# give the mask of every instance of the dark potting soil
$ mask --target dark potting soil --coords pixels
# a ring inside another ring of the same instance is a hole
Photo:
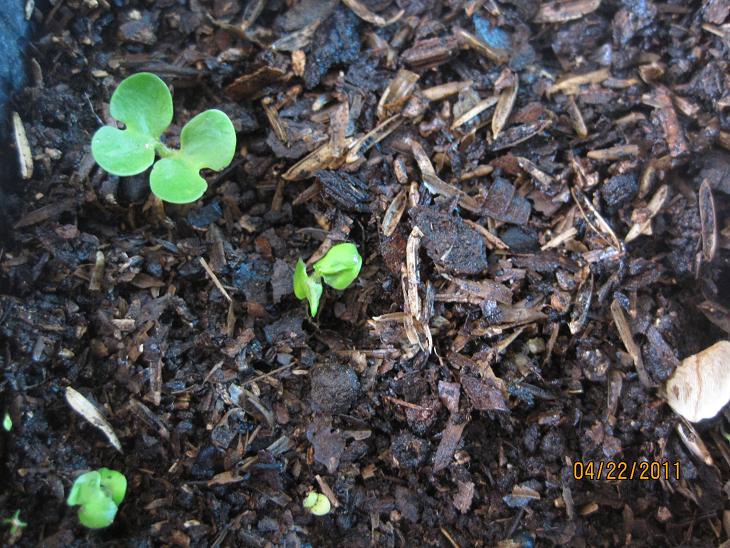
[[[0,519],[18,513],[26,528],[2,531],[4,543],[26,546],[520,546],[719,545],[728,538],[726,511],[730,464],[724,416],[694,426],[702,446],[678,435],[679,418],[663,402],[660,387],[680,361],[730,333],[729,170],[730,158],[728,2],[603,1],[295,1],[173,0],[65,0],[36,5],[31,18],[39,33],[28,50],[29,82],[12,98],[33,152],[33,176],[16,187],[22,198],[2,214],[11,227],[0,253],[0,401],[13,426],[0,436]],[[88,148],[92,133],[109,118],[108,99],[123,77],[141,70],[157,73],[172,88],[176,118],[165,139],[173,147],[185,122],[203,109],[220,107],[234,120],[239,150],[230,168],[206,175],[211,187],[198,204],[164,206],[149,193],[146,176],[114,178],[96,166]],[[314,261],[340,240],[356,243],[364,260],[361,275],[346,291],[325,290],[316,320],[292,293],[291,271],[298,258]],[[94,532],[84,530],[64,501],[77,474],[104,466],[125,473],[130,486],[112,527]],[[644,481],[593,479],[585,470],[609,461],[678,463],[680,474]],[[76,389],[100,410],[121,442],[121,452],[66,403],[66,388]],[[301,506],[310,490],[322,491],[333,503],[330,514],[317,518]],[[617,308],[628,323],[629,348],[618,332]]]

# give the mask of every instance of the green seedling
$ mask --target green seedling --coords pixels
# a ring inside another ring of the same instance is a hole
[[[91,146],[92,154],[97,163],[109,173],[119,176],[129,176],[139,174],[154,164],[150,177],[151,191],[162,200],[172,203],[181,204],[194,202],[202,196],[207,189],[207,183],[199,173],[204,168],[220,171],[231,163],[236,150],[236,136],[232,122],[226,114],[216,109],[207,110],[195,116],[183,127],[180,137],[180,150],[171,149],[160,141],[161,134],[171,125],[173,114],[172,97],[166,84],[157,75],[143,72],[132,75],[121,82],[111,97],[110,106],[111,117],[125,124],[125,129],[109,126],[102,127],[93,136]],[[155,154],[162,158],[155,163]]]
[[[67,505],[72,506],[80,506],[78,513],[79,522],[84,526],[90,529],[99,529],[107,527],[113,522],[119,506],[125,497],[127,485],[127,481],[124,475],[119,472],[105,468],[101,468],[96,471],[91,471],[83,474],[76,479],[67,499]]]
[[[332,247],[323,258],[316,262],[313,267],[314,272],[310,277],[307,273],[305,264],[300,257],[296,265],[293,278],[293,285],[295,296],[301,300],[307,299],[309,303],[310,313],[312,317],[316,316],[323,289],[320,280],[334,289],[342,290],[348,287],[359,274],[362,264],[362,258],[353,243],[341,243]]]
[[[327,496],[317,492],[311,491],[303,501],[303,507],[316,516],[323,516],[329,513],[331,509],[331,504]]]
[[[12,517],[3,519],[1,523],[4,525],[10,525],[10,534],[11,538],[15,538],[19,536],[22,529],[26,527],[27,523],[20,520],[19,516],[20,510],[16,510]]]

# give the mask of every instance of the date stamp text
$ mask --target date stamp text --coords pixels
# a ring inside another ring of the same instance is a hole
[[[575,461],[573,465],[573,479],[578,480],[602,480],[611,481],[634,480],[661,480],[680,479],[680,463],[668,461]]]

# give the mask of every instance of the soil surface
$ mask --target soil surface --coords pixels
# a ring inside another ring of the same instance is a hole
[[[681,422],[662,399],[661,386],[682,359],[728,337],[730,330],[730,37],[727,1],[348,0],[187,0],[59,0],[37,4],[31,16],[37,35],[28,51],[29,83],[14,101],[32,151],[33,172],[3,204],[12,227],[0,255],[0,401],[13,426],[0,434],[0,519],[18,513],[26,528],[2,530],[4,544],[55,546],[618,546],[709,546],[727,540],[730,457],[723,414],[680,436]],[[111,120],[107,101],[122,78],[138,71],[156,72],[172,89],[176,116],[165,140],[176,147],[181,125],[206,108],[224,109],[236,126],[239,150],[229,169],[205,173],[210,189],[199,202],[186,206],[164,205],[149,193],[147,174],[119,179],[96,167],[88,147],[94,130]],[[312,263],[339,241],[355,242],[364,260],[357,282],[342,292],[326,288],[316,319],[292,293],[291,276],[298,257]],[[103,466],[124,472],[130,485],[113,526],[95,533],[82,528],[64,501],[77,474]],[[605,462],[670,463],[657,480],[607,480],[597,469]],[[79,391],[103,414],[121,443],[122,452],[66,402],[67,386]],[[333,511],[317,518],[301,506],[312,489],[329,496]]]

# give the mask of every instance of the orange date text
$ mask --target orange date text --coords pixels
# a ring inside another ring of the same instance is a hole
[[[680,479],[680,463],[668,461],[575,461],[573,465],[573,479],[578,480],[604,480],[611,481],[634,480],[659,480]]]

